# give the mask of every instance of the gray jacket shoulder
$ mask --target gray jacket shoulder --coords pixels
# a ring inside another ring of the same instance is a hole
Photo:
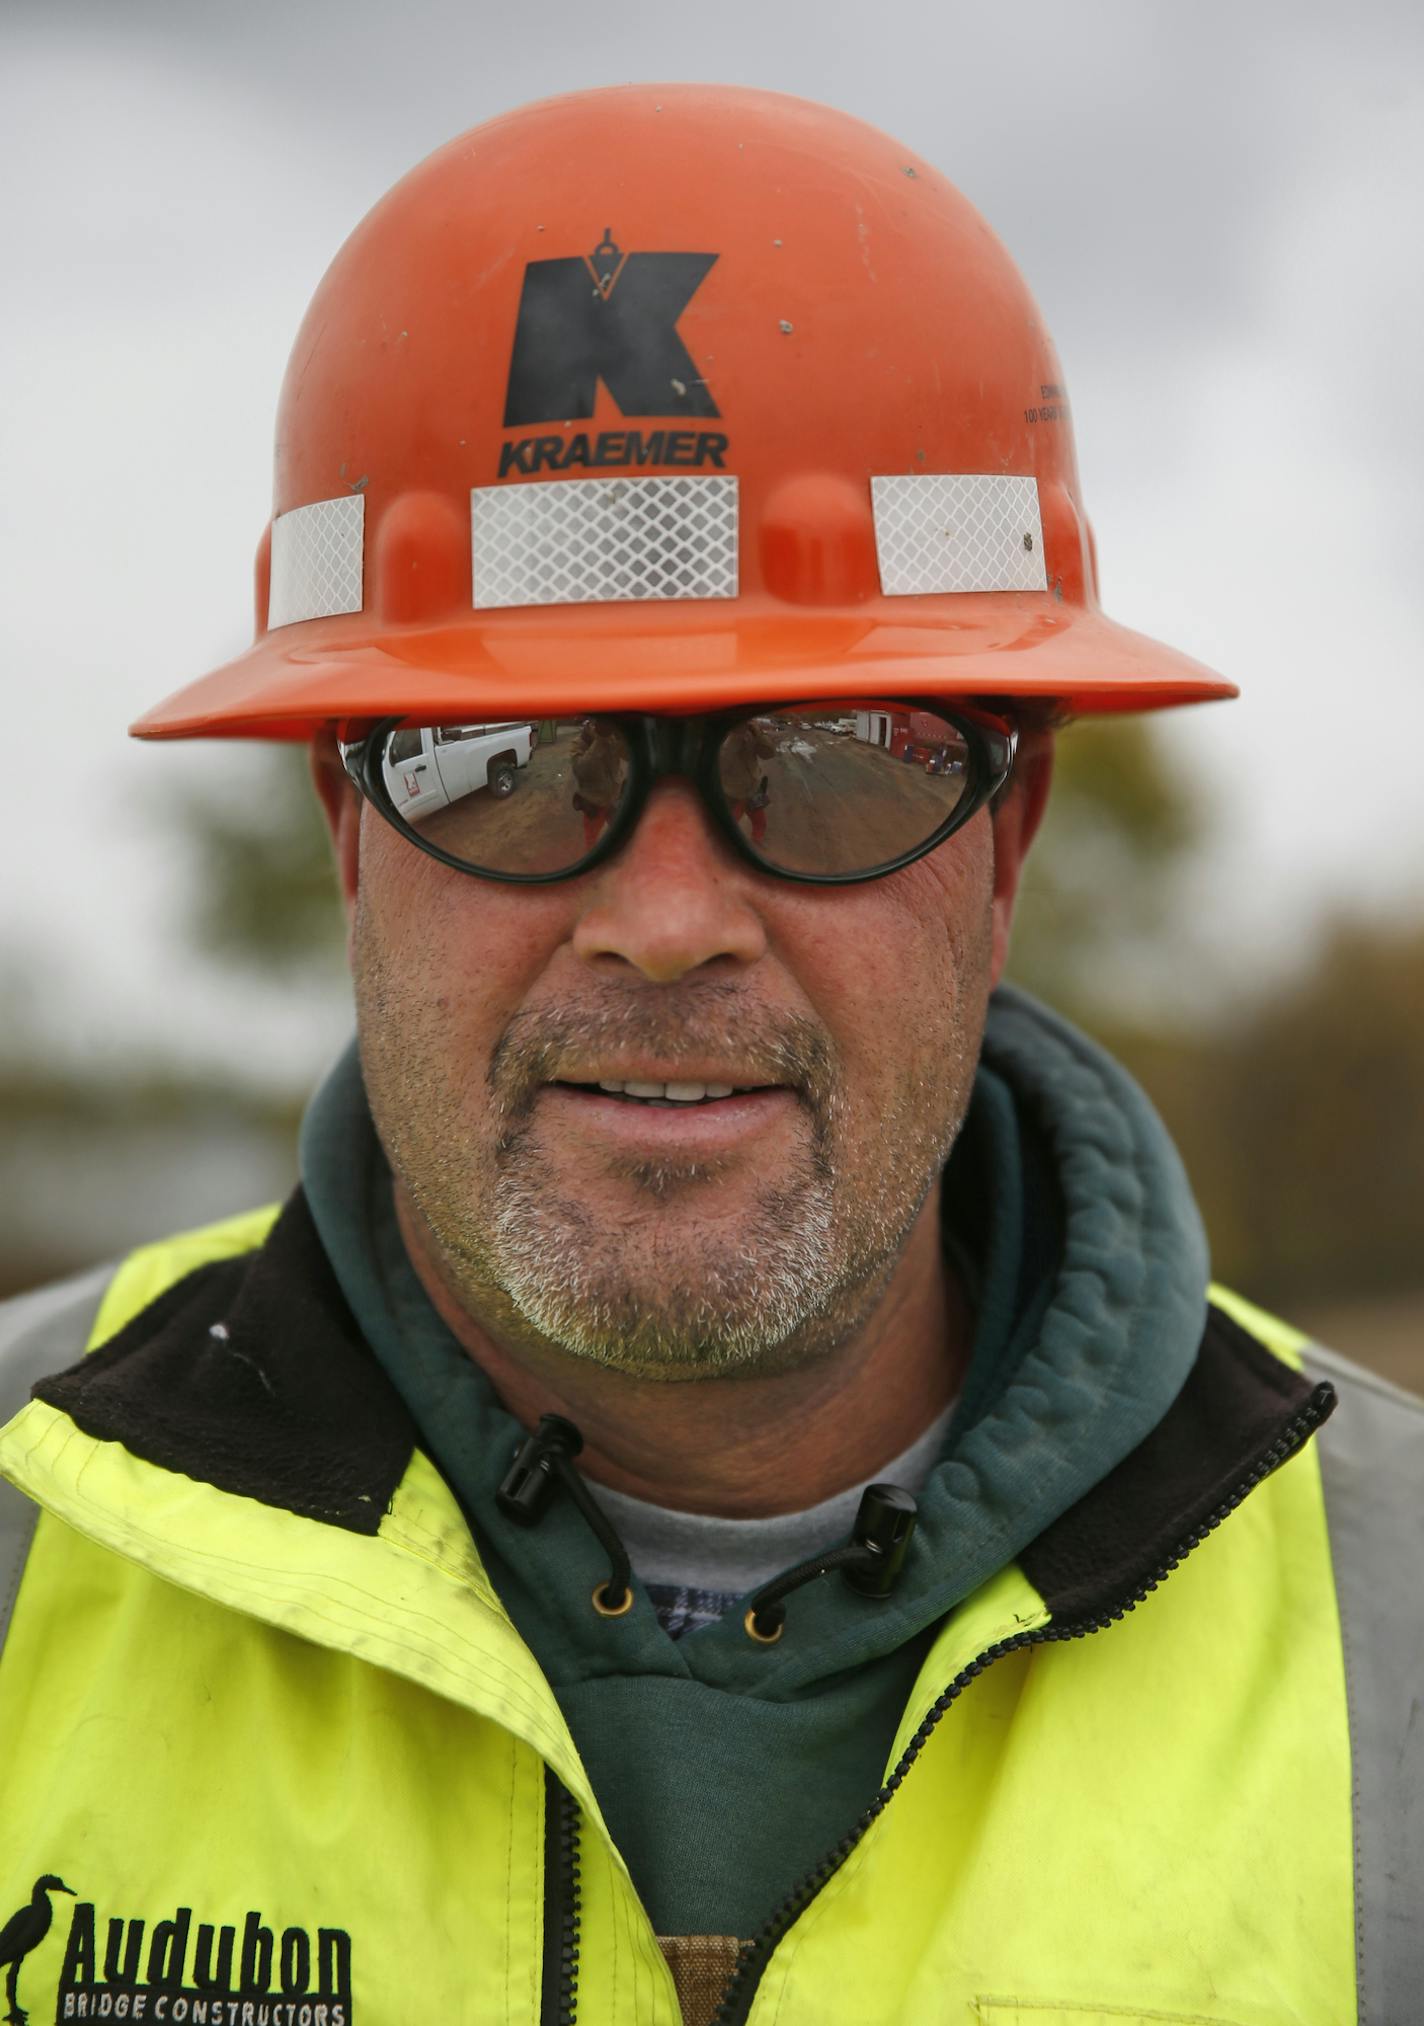
[[[1302,1355],[1307,1376],[1332,1382],[1339,1397],[1338,1407],[1319,1435],[1328,1501],[1363,1500],[1373,1511],[1376,1525],[1402,1529],[1402,1539],[1416,1547],[1424,1537],[1424,1398],[1414,1396],[1326,1347],[1310,1344]]]
[[[27,1402],[31,1386],[44,1375],[74,1362],[85,1350],[104,1293],[115,1270],[108,1263],[0,1303],[0,1424],[10,1419]]]
[[[1313,1345],[1303,1354],[1306,1372],[1335,1384],[1340,1401],[1318,1438],[1330,1545],[1342,1631],[1350,1726],[1356,1854],[1359,2019],[1381,2022],[1413,2018],[1424,1981],[1424,1924],[1417,1921],[1417,1882],[1424,1873],[1424,1632],[1424,1402],[1331,1352]]]
[[[84,1353],[104,1293],[115,1269],[106,1265],[0,1303],[0,1426],[11,1419],[28,1401],[32,1386],[46,1374],[64,1369]],[[37,1517],[36,1507],[11,1485],[0,1478],[0,1649],[4,1642]]]

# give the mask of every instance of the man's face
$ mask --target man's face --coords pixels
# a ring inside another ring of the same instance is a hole
[[[988,995],[1002,961],[1017,871],[1039,798],[1016,791],[995,820],[984,810],[932,855],[885,879],[836,889],[801,886],[760,873],[727,852],[683,783],[658,787],[629,843],[610,861],[576,880],[525,889],[472,878],[429,859],[354,799],[328,763],[318,770],[353,908],[351,947],[363,1071],[374,1119],[404,1203],[449,1292],[484,1327],[640,1376],[672,1379],[780,1372],[818,1360],[846,1338],[887,1280],[961,1124],[975,1073]],[[599,1090],[601,1083],[674,1086],[661,1102]],[[677,1086],[732,1087],[733,1095],[678,1103]]]

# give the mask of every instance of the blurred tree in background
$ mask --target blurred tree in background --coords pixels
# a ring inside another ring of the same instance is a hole
[[[1180,969],[1180,918],[1175,890],[1201,836],[1204,812],[1165,760],[1155,724],[1150,718],[1108,718],[1075,724],[1058,737],[1053,788],[1044,822],[1027,864],[1015,920],[1010,976],[1066,1015],[1098,1031],[1121,1024],[1120,1003],[1152,995],[1156,979]]]
[[[190,797],[180,803],[176,829],[191,870],[189,919],[196,948],[218,960],[282,978],[298,971],[340,971],[343,945],[343,925],[329,840],[311,781],[306,747],[280,745],[263,756],[261,793],[217,799]]]
[[[1424,924],[1358,921],[1331,924],[1303,975],[1240,1012],[1206,1047],[1173,1049],[1161,1040],[1138,1042],[1135,1065],[1171,1124],[1207,1207],[1219,1269],[1269,1301],[1309,1310],[1348,1292],[1394,1296],[1424,1290]],[[1418,1359],[1424,1376],[1424,1331],[1421,1327]]]

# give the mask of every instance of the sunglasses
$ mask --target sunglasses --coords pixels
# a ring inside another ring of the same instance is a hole
[[[339,751],[351,780],[386,820],[425,853],[458,870],[499,882],[542,883],[576,876],[609,858],[631,834],[655,784],[667,777],[691,782],[712,825],[740,857],[776,877],[812,884],[847,884],[886,876],[932,851],[1004,787],[1012,768],[1018,738],[1014,724],[977,707],[880,700],[763,705],[703,715],[615,714],[505,722],[413,723],[390,717],[353,739],[342,726]]]

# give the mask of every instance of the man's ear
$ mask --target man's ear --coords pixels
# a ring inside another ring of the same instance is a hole
[[[1053,734],[1045,731],[1029,733],[1021,742],[1011,782],[993,814],[994,860],[992,983],[997,987],[1008,959],[1012,921],[1024,863],[1044,813],[1051,784],[1054,758]]]
[[[342,764],[334,733],[327,727],[315,736],[310,748],[310,763],[314,786],[323,810],[332,843],[342,896],[349,920],[357,892],[361,796]]]

